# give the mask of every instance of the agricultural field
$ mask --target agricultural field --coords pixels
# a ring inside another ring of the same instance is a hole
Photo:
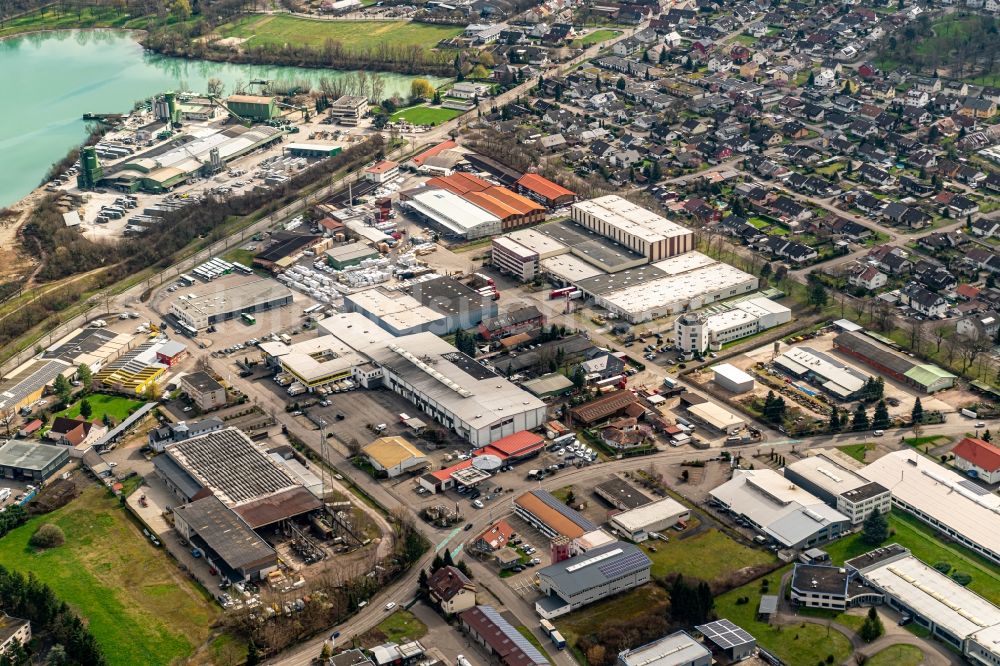
[[[338,42],[348,49],[359,49],[373,46],[383,42],[390,43],[395,46],[413,46],[432,47],[443,39],[454,37],[462,33],[462,28],[455,26],[434,25],[405,21],[343,21],[317,20],[277,15],[255,15],[243,17],[218,29],[223,37],[245,39],[248,46],[293,44],[301,46],[320,47],[328,40]]]
[[[1000,575],[993,565],[961,545],[942,541],[938,535],[911,516],[894,510],[888,517],[889,527],[894,534],[885,543],[897,543],[911,550],[913,555],[930,566],[944,562],[952,565],[951,573],[967,573],[972,579],[967,587],[995,604],[1000,604]],[[863,543],[859,532],[838,541],[824,548],[829,553],[834,564],[841,564],[846,560],[870,551],[871,547]]]
[[[402,120],[410,123],[414,125],[429,125],[434,126],[450,120],[464,113],[459,110],[423,105],[419,105],[397,111],[391,116],[390,121],[397,122]]]
[[[0,564],[36,576],[84,617],[112,666],[130,666],[137,663],[164,665],[186,661],[204,644],[213,639],[211,625],[219,618],[220,610],[206,594],[178,571],[162,550],[154,547],[115,499],[102,488],[87,484],[79,497],[52,513],[33,518],[0,540]],[[53,523],[63,530],[66,540],[63,545],[44,551],[37,551],[27,543],[29,539],[42,523]],[[232,641],[225,640],[210,650],[221,656],[237,654],[242,647]]]
[[[642,549],[653,562],[652,575],[657,578],[661,578],[671,573],[679,573],[687,577],[693,577],[712,582],[746,567],[754,567],[776,563],[776,557],[767,551],[755,549],[737,542],[718,530],[714,529],[707,529],[701,533],[685,539],[672,537],[670,542],[650,541],[641,545]],[[650,547],[656,548],[655,552],[650,551]]]
[[[715,611],[717,615],[728,619],[744,629],[756,638],[759,644],[775,653],[785,662],[791,664],[843,663],[851,655],[852,647],[847,638],[839,632],[821,625],[805,622],[794,625],[768,624],[757,620],[757,611],[762,593],[761,581],[756,580],[715,598]],[[770,582],[767,594],[778,594],[778,585],[783,575],[791,570],[791,564],[764,577]],[[737,602],[746,598],[746,603]],[[832,660],[827,660],[832,654]]]
[[[122,396],[94,393],[85,397],[92,409],[90,420],[102,421],[108,415],[117,424],[127,418],[133,410],[143,405],[143,401],[130,399]],[[80,417],[80,411],[82,399],[61,412],[54,415],[75,419]]]

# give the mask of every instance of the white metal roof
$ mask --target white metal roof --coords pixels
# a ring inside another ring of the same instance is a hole
[[[689,509],[669,496],[654,502],[617,514],[612,518],[612,522],[616,523],[629,532],[633,532],[644,529],[650,525],[670,517],[679,516],[689,511]]]
[[[499,218],[447,190],[434,188],[419,193],[413,196],[410,202],[416,210],[457,233],[463,235],[484,224],[499,224]]]
[[[734,383],[740,384],[754,381],[752,376],[740,369],[728,363],[723,363],[712,367],[712,369],[718,377],[722,377]]]
[[[608,225],[651,243],[674,237],[691,234],[690,230],[655,213],[628,201],[617,195],[608,195],[601,197],[573,204],[574,220],[578,211],[587,213],[599,219]]]

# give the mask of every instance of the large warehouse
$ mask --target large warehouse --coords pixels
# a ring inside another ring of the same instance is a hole
[[[913,556],[909,550],[895,543],[847,561],[845,565],[847,569],[858,573],[867,584],[882,593],[885,604],[904,614],[909,615],[915,623],[963,654],[973,663],[990,666],[1000,663],[1000,608]]]
[[[886,454],[858,471],[859,475],[891,490],[893,506],[907,512],[1000,566],[1000,498],[966,477],[940,465],[916,452],[903,450]]]
[[[239,429],[230,427],[168,445],[162,454],[154,458],[154,467],[158,475],[185,504],[212,494],[240,517],[250,528],[256,529],[296,517],[321,508],[320,502],[305,488],[296,481],[261,448]]]
[[[749,521],[753,527],[782,546],[788,548],[807,548],[837,538],[850,528],[850,519],[807,491],[795,485],[774,470],[764,469],[760,470],[735,470],[731,480],[709,492],[715,502]]]
[[[561,536],[573,539],[580,537],[587,533],[597,530],[598,526],[556,498],[546,490],[534,490],[523,494],[514,500],[514,509],[516,514],[551,539]]]
[[[397,288],[390,289],[378,287],[344,295],[344,310],[361,314],[395,336],[400,336],[423,332],[429,332],[439,335],[447,335],[457,330],[475,327],[484,319],[497,316],[498,308],[496,302],[451,277],[430,275],[425,278],[419,278]]]
[[[427,221],[445,235],[469,240],[501,234],[501,222],[500,218],[448,190],[433,188],[428,188],[410,196],[404,205]]]
[[[650,533],[664,530],[687,521],[690,517],[690,510],[686,507],[670,497],[666,497],[657,501],[614,515],[610,521],[611,527],[623,537],[637,543],[645,541],[650,537]]]
[[[572,204],[572,219],[579,224],[615,241],[653,261],[657,261],[695,250],[694,232],[614,194]]]
[[[6,410],[17,411],[28,407],[41,398],[47,386],[54,382],[57,376],[61,374],[69,376],[75,373],[76,366],[71,365],[62,359],[33,359],[18,367],[0,381],[0,410]]]
[[[504,187],[496,186],[478,176],[464,172],[456,172],[451,175],[434,177],[427,181],[426,186],[447,190],[497,217],[501,220],[501,229],[505,231],[543,221],[545,217],[545,208],[537,203]]]
[[[345,345],[373,362],[381,371],[383,384],[410,401],[436,421],[477,447],[484,446],[516,432],[538,428],[545,423],[546,404],[458,350],[440,337],[428,332],[396,337],[357,313],[342,313],[323,319],[319,324],[320,329],[340,339]]]
[[[206,561],[220,569],[222,575],[232,581],[259,579],[278,566],[276,551],[235,513],[215,496],[209,496],[173,508],[175,530],[185,539],[203,550]]]
[[[170,305],[170,313],[186,326],[195,331],[200,331],[211,325],[239,317],[245,313],[252,314],[284,306],[293,303],[293,292],[283,285],[270,279],[255,279],[232,284],[238,278],[231,278],[226,281],[232,285],[218,291],[212,292],[212,287],[208,285],[203,286],[207,293],[193,295],[189,298],[179,297]]]
[[[840,352],[858,359],[873,368],[879,373],[928,393],[932,393],[953,387],[957,377],[935,365],[921,362],[893,350],[862,333],[849,331],[839,334],[834,340],[834,348]]]
[[[280,341],[261,342],[259,346],[266,362],[273,366],[279,366],[284,371],[294,376],[297,381],[310,389],[349,378],[353,375],[354,368],[364,364],[367,359],[345,345],[336,337],[328,335],[297,341],[290,345]]]
[[[537,573],[538,586],[543,597],[534,603],[536,611],[543,618],[550,619],[563,615],[583,606],[631,589],[650,581],[652,561],[635,545],[623,542],[612,542],[541,569]]]
[[[803,379],[821,388],[831,395],[841,400],[850,400],[857,396],[864,387],[869,377],[826,353],[807,347],[795,347],[777,357],[774,361],[775,365],[794,377]]]
[[[860,524],[874,511],[887,514],[891,507],[891,495],[887,488],[877,483],[872,482],[825,454],[818,454],[798,460],[787,466],[783,470],[785,478],[822,499],[829,505],[849,517],[852,524]]]
[[[0,478],[27,480],[37,483],[46,480],[58,471],[69,459],[69,447],[36,443],[28,441],[14,441],[10,440],[0,444]]]

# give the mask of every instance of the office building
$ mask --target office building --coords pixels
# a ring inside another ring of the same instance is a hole
[[[713,662],[710,651],[702,644],[683,631],[679,631],[638,647],[625,650],[618,654],[617,666],[710,666]]]
[[[916,452],[901,450],[884,455],[858,471],[858,475],[890,489],[893,507],[906,511],[918,519],[1000,566],[1000,498],[970,479],[947,468]]]
[[[687,354],[702,354],[708,350],[719,351],[724,344],[747,337],[791,321],[791,313],[790,309],[764,297],[756,297],[741,300],[731,304],[722,304],[714,307],[715,312],[685,313],[675,321],[675,345]]]
[[[874,510],[885,515],[891,508],[891,493],[886,487],[870,481],[827,455],[821,453],[798,460],[785,467],[783,472],[786,479],[820,498],[829,506],[849,517],[853,525],[861,524]]]
[[[207,372],[197,371],[183,376],[180,381],[180,388],[197,407],[201,412],[207,412],[225,406],[227,402],[227,396],[225,387]]]
[[[335,119],[338,124],[349,126],[357,126],[367,113],[369,104],[368,99],[363,96],[358,96],[344,95],[334,101],[328,109],[328,113],[331,118]]]
[[[658,261],[695,250],[693,231],[615,195],[607,196],[576,203],[571,207],[573,221],[621,244],[653,261]]]
[[[807,548],[840,537],[850,526],[850,518],[827,506],[822,500],[792,483],[774,470],[742,470],[736,469],[731,480],[710,491],[712,500],[750,523],[760,534],[786,548]]]
[[[802,607],[842,610],[859,606],[875,605],[882,602],[882,596],[878,591],[866,585],[856,573],[845,568],[826,565],[795,563],[790,587],[792,603]]]
[[[310,389],[341,381],[352,377],[356,368],[365,364],[367,359],[333,336],[327,335],[296,341],[289,345],[280,341],[261,342],[259,346],[266,362],[273,366],[278,365],[283,372],[287,373],[304,386]]]
[[[537,574],[538,587],[543,597],[534,603],[536,611],[543,618],[552,619],[586,605],[639,586],[649,581],[652,562],[636,545],[623,542],[613,542],[540,569]]]
[[[26,647],[30,641],[32,636],[30,621],[8,615],[0,610],[0,655],[9,654],[15,649],[15,645]]]

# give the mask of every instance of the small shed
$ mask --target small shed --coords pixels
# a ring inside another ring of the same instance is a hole
[[[769,622],[771,617],[777,613],[778,607],[778,595],[762,595],[760,601],[757,613],[757,617],[759,621]]]

